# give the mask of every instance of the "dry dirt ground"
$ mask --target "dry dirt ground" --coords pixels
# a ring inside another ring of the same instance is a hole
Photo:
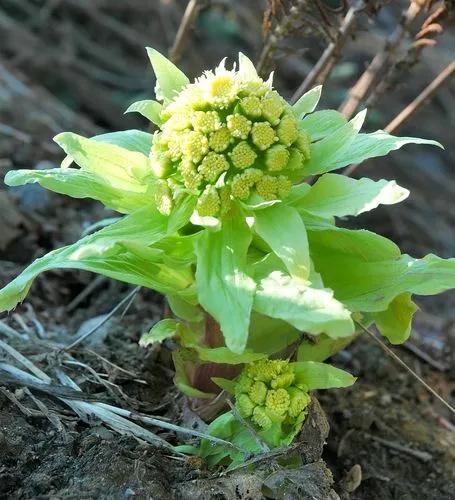
[[[203,463],[174,455],[147,442],[118,434],[95,418],[85,421],[54,395],[32,388],[27,389],[4,377],[0,379],[0,498],[227,498],[280,498],[425,499],[450,500],[455,490],[455,421],[447,410],[367,337],[336,356],[332,362],[360,377],[352,388],[317,395],[328,420],[316,402],[298,446],[288,457],[269,457],[227,476],[206,470]],[[120,2],[57,2],[5,0],[0,7],[0,30],[6,34],[0,48],[0,177],[11,168],[40,168],[63,159],[50,137],[65,129],[93,136],[102,130],[145,126],[143,122],[121,114],[132,99],[151,97],[153,79],[144,70],[146,63],[142,47],[149,44],[163,50],[171,44],[182,10],[182,2],[153,2],[147,8],[142,1]],[[26,302],[0,321],[15,330],[0,329],[0,337],[51,377],[63,371],[82,388],[84,396],[137,412],[188,425],[192,417],[172,384],[171,344],[146,350],[137,346],[140,335],[166,312],[159,295],[142,290],[124,313],[109,320],[89,341],[63,356],[59,350],[113,308],[127,294],[127,287],[80,272],[57,271],[39,278]],[[413,192],[402,208],[381,208],[358,223],[393,239],[407,252],[418,257],[432,251],[443,256],[454,254],[453,228],[455,221],[453,163],[454,87],[449,85],[399,133],[435,138],[447,146],[446,152],[418,149],[394,153],[390,158],[367,163],[361,175],[396,179]],[[112,215],[94,203],[66,199],[33,186],[11,189],[0,185],[0,286],[5,284],[36,256],[77,239],[93,222]],[[412,342],[395,351],[452,405],[455,398],[455,302],[453,293],[421,302]],[[204,14],[190,43],[183,65],[192,75],[241,49],[253,57],[260,49],[260,2],[232,2],[235,8],[223,7]],[[379,101],[368,124],[369,130],[382,126],[425,85],[450,56],[453,36],[448,33],[437,48],[424,57],[413,73]],[[323,106],[335,106],[377,44],[378,32],[364,28],[327,86]],[[291,56],[278,59],[277,86],[289,96],[306,73],[308,62],[300,64],[301,53],[290,52]],[[189,440],[181,435],[153,427],[149,428],[173,444]],[[378,30],[388,30],[392,13],[382,16]],[[13,359],[1,353],[0,362]],[[297,468],[282,468],[287,462]]]

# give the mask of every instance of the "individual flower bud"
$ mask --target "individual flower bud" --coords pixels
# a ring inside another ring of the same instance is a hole
[[[226,171],[229,167],[229,163],[223,155],[213,152],[209,152],[204,158],[198,168],[198,172],[202,175],[204,179],[212,183],[216,181],[222,172]]]
[[[195,131],[191,131],[185,136],[182,151],[185,154],[186,158],[194,162],[194,163],[198,163],[208,151],[208,140],[205,135],[200,132]]]
[[[165,179],[157,181],[155,186],[154,197],[155,201],[158,211],[164,215],[170,215],[173,207],[172,194],[170,189]]]
[[[283,387],[278,389],[272,389],[267,392],[266,403],[266,408],[275,414],[282,415],[286,413],[289,407],[290,401],[290,397],[287,391]]]
[[[255,381],[252,385],[248,393],[250,398],[253,403],[257,404],[261,404],[265,401],[267,393],[267,387],[264,382],[259,381]]]
[[[238,174],[234,176],[231,184],[231,193],[233,197],[242,200],[246,200],[250,195],[250,190],[252,187],[263,175],[262,171],[258,169],[251,168],[245,170],[242,174]]]
[[[262,112],[262,116],[273,125],[278,125],[280,122],[280,117],[285,109],[286,105],[285,101],[281,98],[277,92],[270,92],[261,100]]]
[[[253,95],[253,96],[244,97],[240,102],[240,107],[244,114],[253,119],[259,118],[262,113],[262,109],[261,100],[257,97]]]
[[[153,151],[150,155],[150,162],[151,168],[154,174],[158,178],[164,178],[168,176],[172,169],[172,162],[169,157],[164,154],[157,151]]]
[[[247,418],[252,416],[255,405],[252,401],[247,394],[240,394],[238,398],[236,400],[236,406],[240,414],[243,418]]]
[[[171,115],[169,119],[167,120],[166,125],[166,130],[181,131],[191,126],[191,112],[185,109]]]
[[[252,140],[255,145],[261,150],[265,150],[271,146],[277,139],[275,132],[271,126],[268,122],[258,122],[254,123],[251,131]]]
[[[192,161],[188,160],[183,160],[179,166],[179,170],[182,176],[185,187],[193,191],[197,190],[200,186],[202,182],[203,178],[201,174],[197,171],[197,167]]]
[[[290,148],[290,155],[289,160],[286,166],[287,169],[295,171],[300,169],[303,165],[304,160],[304,156],[300,150],[295,147],[291,147],[293,148]],[[297,144],[296,142],[295,145]]]
[[[227,126],[230,132],[233,137],[243,139],[247,139],[250,132],[252,123],[249,119],[238,113],[227,116]]]
[[[229,154],[232,164],[237,168],[243,170],[247,168],[252,166],[256,159],[257,155],[253,148],[245,141],[242,141],[237,144]]]
[[[271,382],[271,387],[275,389],[280,388],[287,387],[292,384],[295,378],[295,376],[293,372],[289,371],[279,375],[274,379]]]
[[[204,133],[209,133],[215,131],[221,127],[221,122],[218,113],[215,111],[206,111],[208,112],[200,111],[194,111],[191,118],[191,123],[194,129],[195,130]]]
[[[291,181],[286,177],[284,176],[279,176],[277,179],[277,192],[279,197],[281,198],[285,198],[289,193],[291,189],[292,185]]]
[[[217,189],[212,185],[208,185],[199,197],[196,207],[198,213],[201,217],[210,216],[215,217],[218,215],[220,208],[220,198],[218,194]]]
[[[298,125],[296,118],[289,114],[281,119],[279,124],[276,130],[277,135],[281,143],[288,147],[296,141],[299,135]]]
[[[266,151],[265,156],[265,163],[269,171],[280,171],[284,169],[287,164],[289,160],[289,153],[286,147],[277,144],[271,147]]]
[[[209,141],[209,145],[212,150],[216,152],[222,152],[228,148],[232,140],[231,134],[229,130],[226,126],[222,126],[217,130],[210,135]]]
[[[233,75],[228,72],[212,75],[207,72],[205,81],[202,81],[206,91],[205,96],[209,102],[216,105],[221,108],[227,108],[235,99],[239,90],[239,87]]]
[[[311,402],[311,398],[309,394],[297,388],[289,388],[288,393],[290,397],[290,402],[288,410],[288,415],[295,418],[299,416]]]
[[[268,201],[273,200],[277,198],[278,188],[278,178],[268,175],[263,175],[256,184],[256,188],[257,192],[264,200]]]
[[[243,393],[248,393],[253,383],[253,380],[244,372],[243,372],[237,381],[236,386],[236,392]]]
[[[272,424],[272,420],[271,419],[268,415],[266,409],[263,407],[256,406],[253,411],[252,420],[254,423],[264,430],[266,430],[270,428]]]
[[[310,135],[306,132],[301,130],[299,133],[298,137],[294,145],[301,151],[304,156],[304,160],[309,160],[311,156],[310,146],[311,144],[311,140]]]

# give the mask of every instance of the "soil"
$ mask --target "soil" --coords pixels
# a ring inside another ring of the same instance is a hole
[[[208,471],[199,460],[175,455],[143,440],[117,433],[94,418],[83,419],[56,397],[0,377],[0,498],[22,499],[41,498],[257,499],[263,497],[281,499],[453,499],[455,488],[455,420],[449,411],[367,337],[332,358],[332,362],[359,377],[352,389],[321,392],[315,401],[296,448],[283,457],[269,457],[226,475],[222,470]],[[145,126],[137,117],[122,118],[121,112],[133,98],[149,98],[152,81],[142,70],[146,62],[142,48],[145,44],[164,49],[171,41],[185,2],[125,2],[93,2],[104,16],[96,18],[83,2],[40,2],[7,0],[0,8],[0,27],[9,35],[0,48],[0,121],[13,129],[8,135],[0,135],[0,175],[12,168],[47,168],[63,158],[49,138],[63,129],[90,135],[112,129]],[[73,364],[58,352],[113,308],[128,293],[128,287],[81,272],[56,271],[37,279],[26,302],[0,320],[19,334],[0,328],[0,340],[6,341],[51,377],[63,369],[90,398],[185,425],[200,425],[172,384],[171,343],[145,350],[137,345],[140,335],[167,312],[161,296],[142,289],[124,314],[111,319],[85,343],[70,352]],[[395,240],[406,251],[418,257],[431,251],[446,257],[454,253],[452,231],[454,220],[453,141],[454,116],[447,111],[455,102],[455,91],[448,86],[401,133],[435,138],[449,147],[445,153],[432,149],[420,154],[399,151],[386,160],[367,162],[363,175],[397,179],[414,193],[402,209],[383,207],[355,222]],[[0,188],[0,287],[12,279],[28,262],[52,249],[75,240],[91,223],[115,215],[90,202],[66,199],[31,185],[14,189]],[[455,294],[447,294],[418,302],[422,309],[417,315],[412,342],[394,350],[452,405],[455,398]],[[241,49],[252,55],[259,50],[260,9],[257,2],[235,2],[237,17],[228,9],[214,9],[210,17],[202,17],[197,32],[190,42],[183,65],[192,75]],[[425,86],[429,76],[449,57],[454,35],[448,33],[437,48],[417,66],[413,77],[382,98],[368,128],[382,126]],[[278,87],[289,96],[307,70],[296,50],[278,60]],[[377,47],[377,34],[365,31],[353,43],[346,57],[358,71]],[[346,64],[329,83],[324,105],[337,105],[356,72]],[[151,426],[154,433],[174,444],[192,440]],[[390,13],[381,19],[379,31],[390,28]],[[116,34],[111,19],[126,21]],[[83,40],[88,40],[93,52],[86,58]],[[167,6],[164,17],[154,10],[159,3]],[[92,73],[99,63],[110,73]],[[128,60],[126,71],[115,62]],[[141,35],[133,38],[125,26]],[[117,80],[107,81],[117,71]]]

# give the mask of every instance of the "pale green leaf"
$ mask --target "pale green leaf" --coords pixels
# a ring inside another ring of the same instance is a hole
[[[399,149],[405,145],[410,144],[435,145],[442,148],[442,145],[436,141],[418,138],[408,137],[395,137],[381,130],[367,134],[358,134],[356,138],[349,144],[345,145],[339,149],[336,155],[332,158],[330,163],[331,167],[325,171],[331,170],[347,166],[347,165],[360,163],[367,159],[386,155],[391,151]]]
[[[313,112],[317,105],[320,99],[322,91],[322,87],[323,86],[319,85],[308,91],[300,97],[296,103],[292,107],[294,112],[299,119],[305,114]]]
[[[239,77],[246,81],[254,80],[258,79],[258,75],[253,62],[245,55],[241,52],[239,52]]]
[[[148,332],[142,335],[139,341],[139,346],[145,347],[156,342],[161,342],[166,339],[177,335],[180,328],[181,328],[182,324],[181,322],[174,319],[167,318],[157,322],[153,326]]]
[[[255,217],[254,228],[257,233],[271,248],[276,255],[283,261],[291,275],[305,280],[308,278],[310,268],[308,242],[305,227],[297,211],[291,207],[280,204],[255,212]]]
[[[161,126],[163,122],[161,118],[161,113],[163,106],[159,102],[152,100],[142,100],[132,103],[125,112],[126,113],[135,112],[139,113],[157,126]]]
[[[333,296],[333,291],[326,289],[315,289],[304,284],[299,280],[294,279],[279,272],[273,272],[259,283],[253,306],[254,310],[264,315],[283,320],[300,330],[315,335],[324,333],[334,338],[350,336],[354,331],[354,325],[349,311],[337,300]]]
[[[247,347],[255,352],[262,352],[270,355],[282,351],[301,337],[301,332],[290,324],[282,320],[269,317],[253,311],[251,321]]]
[[[346,119],[340,112],[333,110],[321,110],[304,117],[300,123],[299,128],[309,133],[312,141],[317,141],[333,133],[338,129],[347,123]]]
[[[430,295],[437,294],[455,287],[455,259],[449,259],[445,260],[431,254],[421,259],[414,259],[407,255],[398,258],[373,261],[363,261],[352,255],[334,252],[329,249],[320,248],[312,254],[317,271],[323,276],[324,284],[334,290],[336,298],[344,304],[352,311],[376,312],[385,310],[394,298],[403,293],[412,293],[420,295]]]
[[[318,267],[319,257],[329,260],[331,255],[338,256],[338,255],[366,262],[379,262],[391,259],[398,259],[401,255],[399,247],[394,243],[386,238],[375,233],[365,230],[352,230],[331,225],[324,222],[312,223],[304,218],[308,233],[308,238],[310,243],[311,257],[315,260],[316,270],[321,272]]]
[[[408,197],[409,191],[397,185],[395,181],[388,181],[384,180],[374,181],[368,178],[353,179],[343,175],[333,174],[324,174],[318,180],[305,195],[300,199],[297,208],[302,209],[321,217],[341,217],[350,215],[354,216],[373,209],[382,204],[388,205],[401,202]]]
[[[358,134],[365,119],[366,109],[356,115],[354,118],[344,125],[338,128],[331,134],[311,145],[311,157],[309,161],[304,163],[303,171],[305,175],[315,175],[324,173],[338,167],[336,163],[340,150],[348,149]]]
[[[303,361],[301,362],[296,362],[291,364],[296,374],[296,382],[305,384],[309,390],[313,390],[335,388],[339,388],[351,386],[355,381],[357,379],[347,372],[330,365],[322,363],[310,361]]]
[[[99,201],[108,208],[115,210],[121,213],[130,213],[140,208],[153,203],[152,185],[144,185],[144,192],[136,192],[114,187],[110,184],[106,178],[92,172],[73,168],[57,168],[46,170],[20,170],[8,172],[5,178],[5,183],[10,186],[16,186],[33,183],[39,183],[42,187],[58,193],[68,195],[75,198],[90,198]]]
[[[413,314],[418,310],[418,306],[412,301],[410,293],[404,293],[395,297],[390,303],[386,310],[375,313],[374,317],[376,325],[380,333],[388,339],[393,344],[401,344],[409,338],[411,331]]]
[[[202,320],[203,316],[201,308],[188,302],[181,297],[177,295],[172,294],[168,294],[166,297],[170,308],[172,310],[173,314],[182,319],[191,322],[198,322]]]
[[[196,366],[197,360],[194,352],[183,349],[180,348],[172,352],[172,357],[174,365],[175,371],[174,384],[182,393],[191,398],[202,399],[213,399],[217,394],[202,391],[192,386],[188,375],[191,374]]]
[[[246,349],[242,354],[236,354],[226,347],[208,348],[196,347],[200,360],[220,364],[229,364],[236,365],[246,363],[250,363],[265,357],[267,355],[254,352],[252,350]]]
[[[251,240],[251,233],[245,221],[241,217],[225,218],[220,230],[216,232],[205,230],[196,241],[195,247],[197,258],[196,280],[200,304],[219,322],[228,348],[235,353],[242,353],[246,345],[252,305],[255,289],[255,282],[246,274],[246,263],[247,253]]]
[[[53,251],[31,264],[15,279],[0,291],[0,311],[10,310],[25,298],[35,278],[43,272],[53,269],[78,269],[98,273],[128,283],[154,289],[162,293],[176,293],[187,290],[193,282],[193,276],[189,266],[175,266],[171,268],[163,264],[158,251],[148,247],[166,236],[168,219],[155,209],[147,207],[134,213],[107,227],[93,234],[88,235],[72,245]]]
[[[142,153],[136,151],[132,151],[116,145],[92,139],[88,139],[73,133],[63,133],[56,136],[54,139],[64,150],[82,169],[93,173],[106,179],[113,187],[135,192],[143,192],[147,189],[145,183],[151,179],[151,172],[148,157]]]
[[[173,63],[153,48],[147,47],[147,53],[156,76],[159,92],[157,96],[158,100],[164,100],[165,104],[171,101],[189,82],[189,80],[182,71],[177,68]]]
[[[236,394],[235,393],[236,383],[234,380],[227,379],[220,377],[212,377],[211,379],[215,384],[228,393],[232,395]]]
[[[127,130],[100,134],[92,137],[91,139],[96,141],[115,145],[133,152],[143,153],[143,155],[148,156],[150,152],[152,144],[152,134],[140,130],[133,129]]]
[[[299,346],[297,353],[297,361],[313,361],[320,362],[324,361],[333,355],[347,347],[358,335],[354,335],[349,337],[334,339],[324,334],[323,334],[311,340],[304,339]]]

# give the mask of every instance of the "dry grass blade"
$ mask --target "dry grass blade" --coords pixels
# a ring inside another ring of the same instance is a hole
[[[414,371],[393,351],[384,343],[372,332],[362,324],[358,322],[355,323],[373,340],[391,357],[398,363],[403,367],[428,391],[434,396],[442,403],[453,413],[455,413],[455,408],[440,395],[429,385]]]
[[[97,330],[105,323],[125,304],[129,303],[130,300],[137,294],[141,287],[136,287],[126,296],[107,314],[92,328],[69,345],[62,349],[65,351],[71,350],[85,340]]]

